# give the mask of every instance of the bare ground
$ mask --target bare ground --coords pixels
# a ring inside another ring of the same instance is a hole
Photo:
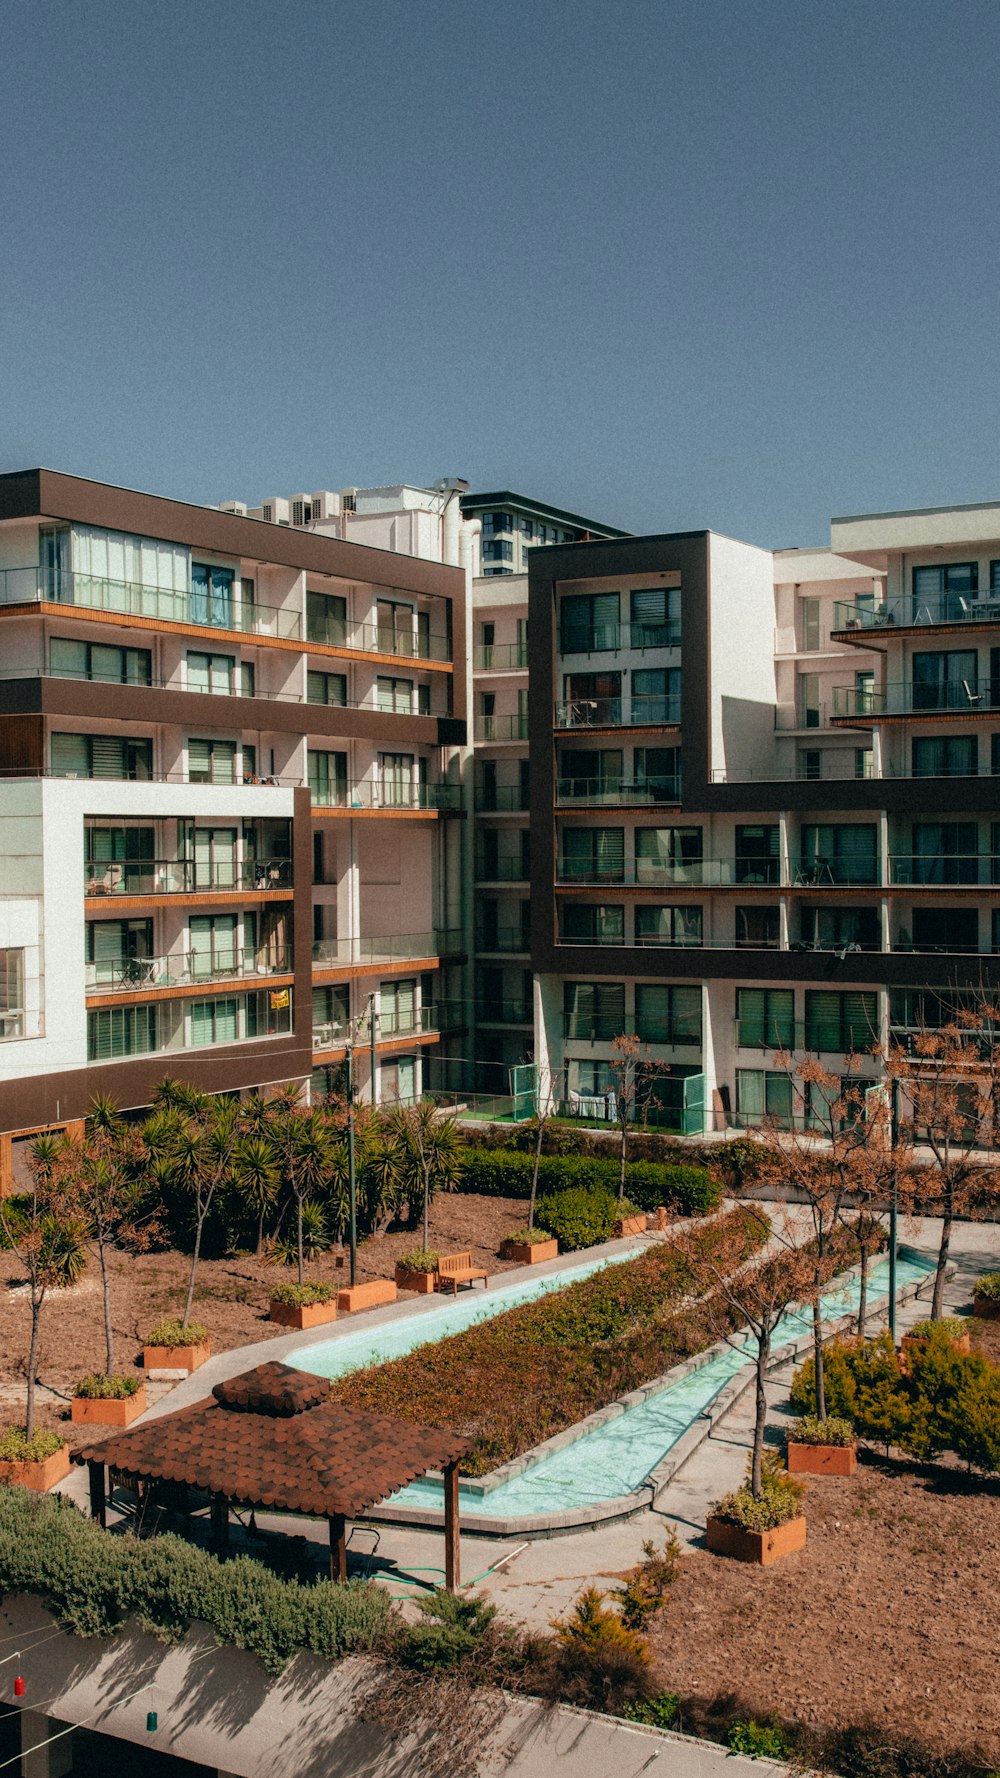
[[[84,1278],[70,1290],[51,1294],[44,1305],[39,1366],[38,1423],[64,1435],[70,1443],[84,1441],[86,1427],[73,1428],[68,1419],[71,1388],[83,1374],[104,1369],[105,1355],[100,1284],[96,1262],[90,1258]],[[196,1284],[195,1317],[208,1325],[216,1352],[288,1333],[266,1319],[270,1288],[278,1281],[295,1277],[295,1270],[263,1264],[251,1254],[201,1261]],[[114,1257],[113,1318],[116,1341],[116,1369],[125,1372],[138,1364],[142,1339],[156,1320],[182,1312],[190,1262],[188,1256],[173,1249],[133,1257]],[[527,1220],[524,1200],[456,1194],[439,1196],[431,1206],[430,1245],[442,1252],[471,1250],[474,1261],[496,1274],[513,1264],[498,1257],[499,1242]],[[13,1256],[0,1250],[0,1425],[22,1424],[30,1307]],[[420,1231],[404,1227],[365,1240],[358,1248],[358,1278],[392,1277],[396,1257],[420,1243]],[[346,1256],[334,1249],[306,1267],[307,1280],[346,1283]]]
[[[811,1479],[807,1499],[807,1548],[764,1571],[697,1550],[686,1555],[679,1580],[652,1631],[656,1671],[662,1686],[696,1702],[686,1726],[697,1730],[744,1707],[765,1720],[774,1714],[821,1732],[874,1722],[886,1736],[912,1737],[941,1752],[978,1753],[990,1767],[1000,1763],[1000,1705],[996,1683],[1000,1660],[1000,1485],[968,1481],[956,1467],[886,1461],[867,1453],[854,1480]]]

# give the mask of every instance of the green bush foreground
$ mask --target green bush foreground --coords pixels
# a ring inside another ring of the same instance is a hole
[[[638,1210],[652,1210],[662,1204],[684,1215],[703,1215],[718,1207],[723,1190],[705,1167],[634,1160],[626,1166],[626,1194]],[[534,1155],[513,1149],[468,1147],[463,1151],[461,1191],[490,1196],[529,1198],[534,1170]],[[538,1189],[544,1196],[574,1188],[617,1195],[620,1182],[620,1161],[610,1156],[542,1155],[539,1165]]]

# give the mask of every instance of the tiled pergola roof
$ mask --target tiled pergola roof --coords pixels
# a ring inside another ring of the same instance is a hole
[[[448,1431],[420,1426],[330,1402],[328,1382],[279,1363],[269,1363],[215,1386],[211,1398],[74,1451],[75,1462],[106,1465],[140,1479],[178,1482],[231,1502],[282,1511],[352,1518],[428,1471],[452,1467],[467,1451],[469,1441]]]

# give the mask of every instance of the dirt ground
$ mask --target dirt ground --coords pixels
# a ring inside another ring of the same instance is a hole
[[[763,1571],[698,1550],[685,1556],[680,1577],[652,1632],[656,1671],[662,1686],[708,1706],[730,1699],[729,1717],[744,1706],[765,1720],[774,1714],[822,1731],[873,1721],[886,1733],[916,1738],[940,1751],[979,1752],[991,1767],[1000,1763],[1000,1703],[996,1686],[1000,1649],[1000,1484],[969,1485],[962,1471],[939,1464],[926,1467],[864,1455],[854,1480],[810,1479],[807,1500],[807,1549]]]
[[[84,1278],[70,1290],[52,1294],[44,1305],[39,1368],[38,1423],[64,1435],[71,1444],[83,1441],[88,1429],[69,1425],[69,1399],[74,1383],[86,1373],[103,1370],[105,1357],[100,1282],[96,1262],[90,1258]],[[200,1262],[196,1288],[195,1317],[208,1326],[216,1352],[288,1332],[266,1319],[269,1290],[275,1282],[296,1277],[293,1269],[264,1265],[249,1254]],[[190,1259],[184,1254],[169,1250],[135,1257],[115,1256],[113,1286],[113,1319],[116,1338],[115,1368],[123,1373],[136,1365],[143,1336],[158,1319],[183,1311]],[[439,1196],[431,1206],[430,1245],[442,1252],[471,1250],[474,1261],[494,1273],[509,1269],[512,1263],[498,1258],[500,1240],[526,1222],[526,1204],[521,1200],[455,1194]],[[28,1301],[13,1258],[0,1250],[0,1425],[23,1424],[25,1366],[30,1325]],[[358,1279],[392,1276],[396,1257],[420,1243],[420,1233],[404,1228],[363,1241],[358,1250]],[[346,1253],[340,1267],[336,1249],[306,1267],[307,1280],[346,1282]]]

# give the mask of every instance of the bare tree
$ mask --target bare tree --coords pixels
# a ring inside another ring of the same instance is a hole
[[[551,1069],[546,1070],[548,1086],[543,1089],[543,1073],[539,1067],[534,1159],[529,1204],[528,1231],[533,1230],[541,1160],[546,1132],[557,1107],[555,1087],[555,1078]]]
[[[633,1125],[646,1126],[651,1108],[655,1101],[657,1080],[670,1073],[670,1063],[653,1058],[648,1046],[633,1034],[621,1033],[612,1040],[611,1074],[615,1084],[615,1116],[619,1127],[620,1151],[619,1201],[625,1197],[628,1134]]]
[[[65,1137],[45,1132],[33,1141],[30,1152],[30,1184],[27,1191],[0,1198],[0,1241],[17,1259],[28,1287],[31,1323],[27,1366],[25,1432],[29,1440],[34,1432],[36,1383],[42,1313],[49,1292],[73,1285],[83,1272],[86,1262],[86,1227],[60,1174],[60,1158],[66,1145]]]

